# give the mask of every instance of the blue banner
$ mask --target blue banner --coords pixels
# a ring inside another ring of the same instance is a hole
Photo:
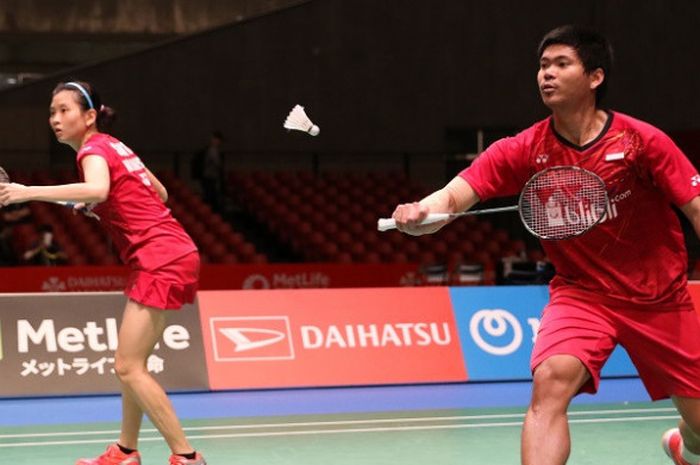
[[[492,287],[464,287],[450,288],[450,294],[460,337],[461,346],[470,381],[516,380],[531,379],[529,364],[530,357],[539,325],[541,313],[549,298],[547,286],[494,286]],[[624,349],[618,346],[606,364],[602,372],[602,376],[633,376],[637,373]]]

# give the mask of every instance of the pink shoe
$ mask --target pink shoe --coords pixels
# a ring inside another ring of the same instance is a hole
[[[681,448],[682,438],[678,428],[672,428],[665,432],[662,438],[662,446],[667,456],[672,459],[675,465],[691,465],[685,460],[684,460],[681,454]]]
[[[171,455],[169,461],[169,465],[207,465],[202,455],[197,451],[195,459],[188,459],[184,457],[175,454]]]
[[[116,443],[108,446],[105,452],[97,458],[87,459],[79,459],[76,463],[76,465],[141,465],[141,458],[139,452],[135,451],[129,454],[123,453]]]

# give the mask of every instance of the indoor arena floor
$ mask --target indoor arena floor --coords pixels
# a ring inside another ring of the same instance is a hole
[[[172,395],[172,399],[192,443],[204,453],[209,465],[375,465],[517,465],[519,461],[519,439],[522,420],[529,393],[529,383],[501,383],[320,389],[183,394]],[[44,465],[73,464],[76,458],[96,455],[118,436],[119,400],[116,396],[0,400],[0,462],[15,465]],[[570,417],[573,446],[569,465],[617,465],[621,463],[640,465],[670,464],[659,446],[662,432],[676,424],[678,416],[669,401],[649,403],[638,379],[605,380],[597,396],[580,396],[572,407]],[[168,450],[159,434],[146,422],[143,429],[140,447],[144,465],[167,464]]]

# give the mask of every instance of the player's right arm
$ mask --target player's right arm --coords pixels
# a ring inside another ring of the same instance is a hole
[[[106,160],[101,155],[87,155],[80,160],[84,176],[84,182],[60,185],[40,186],[26,186],[13,183],[0,185],[0,204],[4,205],[29,201],[67,201],[75,203],[97,203],[105,201],[109,195],[110,183],[109,167]]]
[[[519,135],[515,137],[501,139],[493,144],[476,159],[472,165],[464,170],[444,187],[418,202],[402,204],[397,207],[392,216],[396,223],[397,229],[411,235],[433,234],[452,220],[448,220],[425,225],[420,224],[429,213],[459,213],[469,209],[482,200],[498,196],[514,195],[522,188],[528,176],[527,166],[525,160],[522,140],[524,136]]]
[[[464,178],[457,176],[441,189],[434,192],[418,202],[408,203],[397,206],[392,216],[396,223],[397,229],[411,235],[420,235],[434,233],[451,221],[449,220],[424,225],[420,224],[429,213],[458,213],[469,209],[480,200],[477,194]]]

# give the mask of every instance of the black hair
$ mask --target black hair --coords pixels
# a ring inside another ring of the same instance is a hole
[[[538,47],[538,58],[541,58],[544,51],[549,46],[558,44],[570,46],[575,50],[586,72],[590,74],[599,68],[603,70],[605,76],[603,81],[596,89],[596,104],[600,103],[606,95],[613,66],[613,51],[611,46],[604,36],[594,31],[574,25],[565,25],[556,28],[546,34],[541,41]]]
[[[110,107],[103,105],[99,94],[96,90],[93,85],[85,81],[75,80],[70,81],[61,82],[53,89],[52,96],[62,91],[67,90],[73,92],[78,103],[84,112],[93,109],[97,112],[96,123],[98,130],[102,131],[108,129],[112,125],[116,118],[116,111]],[[87,97],[83,92],[83,89],[87,93]]]

